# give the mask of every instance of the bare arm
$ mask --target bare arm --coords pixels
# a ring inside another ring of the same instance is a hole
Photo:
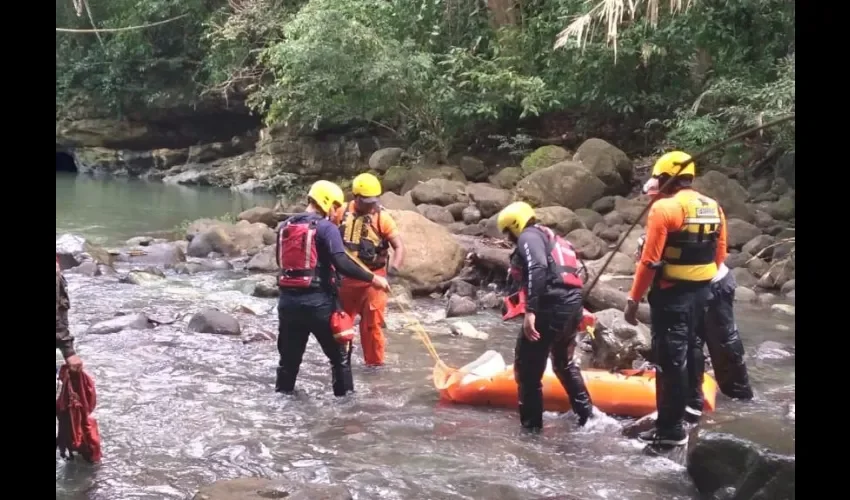
[[[398,234],[388,239],[390,245],[393,250],[392,260],[390,264],[390,268],[399,269],[402,264],[404,260],[405,253],[405,249],[402,240]]]

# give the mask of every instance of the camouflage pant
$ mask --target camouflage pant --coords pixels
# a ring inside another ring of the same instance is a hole
[[[67,290],[67,282],[60,272],[57,271],[56,276],[56,348],[60,349],[62,356],[67,358],[69,355],[74,354],[73,347],[73,337],[70,332],[69,328],[68,311],[70,307],[70,301]]]

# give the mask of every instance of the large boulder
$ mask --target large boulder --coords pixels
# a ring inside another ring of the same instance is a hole
[[[432,179],[444,179],[461,182],[466,182],[466,177],[458,167],[445,166],[423,167],[418,167],[407,170],[404,176],[404,180],[399,190],[400,194],[404,194],[411,190],[421,183],[426,182]],[[387,175],[391,174],[388,170]],[[386,191],[390,189],[385,187]]]
[[[376,151],[371,155],[368,162],[369,168],[383,174],[391,167],[398,164],[404,151],[402,148],[390,147],[392,148],[383,148]]]
[[[512,189],[519,181],[523,176],[521,167],[506,167],[488,178],[490,182],[497,187],[504,189]]]
[[[488,218],[496,214],[511,202],[512,196],[509,190],[497,188],[487,183],[474,183],[466,186],[466,194],[476,205],[479,209],[483,218]]]
[[[630,191],[632,181],[634,177],[634,166],[624,152],[604,140],[592,137],[581,144],[573,157],[573,161],[579,162],[606,184],[606,194],[626,194]]]
[[[467,201],[467,196],[464,190],[464,183],[447,179],[435,178],[421,183],[414,187],[410,192],[411,199],[416,205],[425,204],[444,206],[454,203]]]
[[[244,220],[251,224],[256,223],[261,223],[271,228],[275,228],[279,222],[278,217],[272,208],[257,206],[259,207],[253,207],[240,213],[237,218],[240,220]]]
[[[574,210],[588,207],[605,193],[606,186],[601,180],[579,163],[571,161],[564,161],[548,167],[538,170],[520,181],[515,188],[515,194],[517,198],[528,202],[533,206],[545,206],[560,205]]]
[[[739,183],[720,172],[716,171],[710,171],[696,178],[693,183],[694,189],[699,192],[714,199],[720,204],[724,211],[727,218],[737,218],[742,219],[748,222],[754,220],[754,216],[747,205],[748,193]]]
[[[431,221],[441,224],[450,224],[454,222],[454,218],[450,211],[446,208],[438,205],[428,204],[423,204],[416,207],[417,211]]]
[[[275,253],[276,249],[276,245],[270,245],[265,247],[250,258],[246,265],[246,269],[249,271],[261,272],[266,273],[277,272],[279,269],[277,262]]]
[[[581,228],[572,231],[565,237],[575,248],[576,252],[581,259],[594,260],[601,258],[608,250],[608,244],[603,240],[593,234],[591,230]]]
[[[241,334],[241,328],[237,319],[228,314],[215,309],[209,308],[201,311],[193,315],[188,324],[187,329],[192,332],[226,335],[237,335]]]
[[[540,224],[550,228],[557,233],[563,236],[577,229],[586,229],[579,216],[568,208],[557,206],[552,206],[535,209],[536,218]]]
[[[405,257],[400,270],[400,275],[406,280],[417,286],[426,287],[432,287],[449,280],[457,274],[463,266],[465,254],[463,250],[449,231],[445,228],[429,220],[417,212],[392,210],[388,212],[395,221],[399,229],[405,248]]]
[[[459,167],[468,180],[476,182],[486,180],[489,172],[484,162],[477,158],[466,156],[462,156],[459,162]]]
[[[727,220],[727,247],[731,249],[740,249],[746,244],[761,234],[761,230],[752,224],[741,219],[735,218],[731,218]]]
[[[186,262],[186,255],[178,242],[167,242],[165,243],[156,243],[130,250],[126,255],[122,254],[120,258],[133,264],[154,265],[158,265],[166,267],[173,267],[181,263]]]
[[[187,238],[191,238],[187,253],[194,257],[205,257],[211,252],[216,252],[225,255],[236,255],[242,252],[254,252],[275,241],[275,232],[268,226],[262,223],[251,223],[246,220],[241,220],[235,224],[209,219],[201,219],[192,223],[187,230]]]
[[[521,163],[522,175],[526,176],[541,169],[546,168],[555,164],[570,159],[570,152],[560,146],[549,145],[540,147],[523,159]]]

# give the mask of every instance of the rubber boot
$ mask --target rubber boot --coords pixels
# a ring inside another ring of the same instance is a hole
[[[290,395],[294,393],[294,388],[296,377],[294,376],[282,367],[278,367],[275,386],[275,392]]]
[[[519,409],[520,421],[523,428],[527,430],[540,432],[543,426],[542,418],[543,416],[543,401],[542,386],[535,389],[530,389],[520,382],[518,385],[519,401]]]
[[[350,392],[354,392],[353,381],[353,376],[350,363],[352,346],[350,344],[347,346],[341,346],[340,348],[343,352],[342,363],[336,366],[332,366],[331,370],[332,376],[332,384],[334,395],[338,397],[344,396]]]

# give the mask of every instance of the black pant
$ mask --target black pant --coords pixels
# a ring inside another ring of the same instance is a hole
[[[582,289],[559,289],[548,292],[541,300],[540,307],[536,314],[535,327],[540,334],[540,339],[533,342],[526,339],[521,329],[515,351],[514,374],[518,387],[519,411],[522,427],[536,429],[542,428],[543,401],[542,380],[545,371],[547,358],[551,355],[553,364],[553,370],[567,393],[572,408],[582,423],[591,416],[592,402],[579,369],[573,362],[573,354],[576,344],[576,331],[582,316]]]
[[[276,392],[292,393],[310,334],[314,335],[331,364],[332,384],[334,396],[342,396],[354,390],[350,362],[351,354],[349,349],[335,341],[330,326],[330,317],[334,307],[334,301],[329,294],[321,292],[293,292],[281,290],[278,307],[279,327],[278,348],[280,359],[277,371]]]
[[[704,321],[699,324],[698,335],[707,345],[718,384],[721,392],[731,398],[751,399],[753,395],[744,358],[744,349],[735,320],[734,311],[735,292],[737,284],[733,274],[729,272],[723,279],[711,284]]]
[[[697,333],[697,327],[702,321],[709,292],[709,282],[701,283],[678,284],[666,289],[653,288],[648,298],[651,309],[651,327],[653,356],[656,362],[656,399],[658,414],[656,427],[660,435],[679,437],[683,432],[683,423],[686,407],[701,411],[703,403],[702,385],[704,374],[704,356],[702,352],[703,344]]]

